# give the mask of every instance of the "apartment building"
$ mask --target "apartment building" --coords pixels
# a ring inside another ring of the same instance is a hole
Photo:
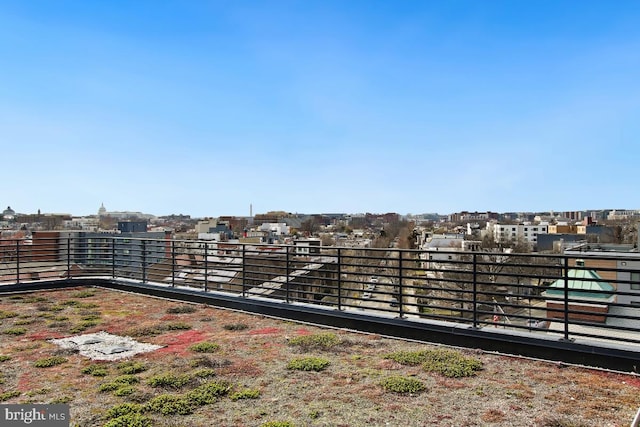
[[[548,234],[548,224],[542,223],[537,224],[531,223],[507,224],[500,224],[496,222],[488,222],[486,228],[488,232],[492,233],[496,242],[510,242],[523,241],[536,246],[539,234]]]

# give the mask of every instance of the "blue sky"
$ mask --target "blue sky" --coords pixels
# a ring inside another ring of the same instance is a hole
[[[0,5],[0,154],[3,176],[0,203],[23,213],[66,212],[78,215],[95,214],[103,201],[108,210],[129,210],[157,214],[183,213],[194,216],[245,215],[275,210],[306,213],[343,212],[449,213],[462,210],[527,211],[639,208],[637,184],[640,144],[640,2],[634,1],[246,1],[4,1]]]

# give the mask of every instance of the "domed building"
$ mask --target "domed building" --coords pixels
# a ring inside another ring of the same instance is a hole
[[[8,206],[7,209],[4,210],[2,214],[3,219],[6,221],[11,221],[15,219],[15,211],[10,208],[12,207]]]
[[[101,206],[98,211],[98,216],[101,217],[106,215],[107,213],[105,206],[104,208],[104,203],[102,203]]]

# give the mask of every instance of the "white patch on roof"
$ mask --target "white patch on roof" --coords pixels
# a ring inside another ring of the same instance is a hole
[[[163,347],[161,346],[139,342],[129,337],[115,335],[102,331],[101,332],[81,335],[59,339],[53,339],[49,341],[59,346],[64,349],[77,349],[81,355],[94,360],[116,360],[130,357],[136,354],[150,352]]]

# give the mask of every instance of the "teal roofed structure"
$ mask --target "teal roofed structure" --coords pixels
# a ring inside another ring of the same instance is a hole
[[[568,295],[569,299],[574,299],[587,300],[594,303],[608,303],[615,301],[615,288],[609,283],[603,280],[601,276],[596,272],[592,270],[578,269],[570,269],[568,272]],[[565,281],[563,277],[550,284],[547,290],[542,293],[542,295],[551,298],[564,298]]]

